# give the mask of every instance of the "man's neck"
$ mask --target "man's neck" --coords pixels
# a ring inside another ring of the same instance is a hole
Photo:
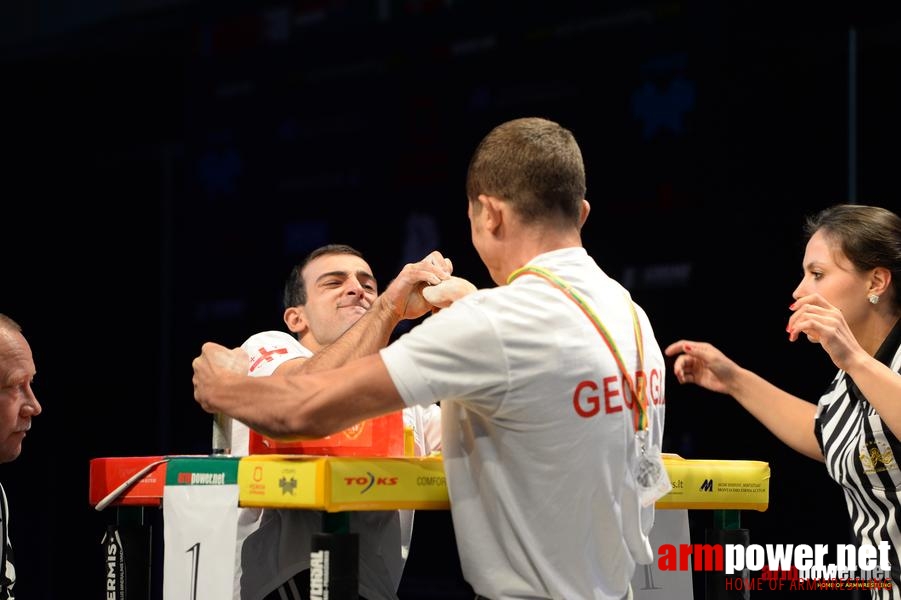
[[[502,273],[504,281],[514,271],[526,265],[537,256],[549,252],[569,248],[579,248],[583,246],[578,230],[568,229],[564,231],[542,228],[530,230],[520,237],[521,241],[508,249],[502,260]]]

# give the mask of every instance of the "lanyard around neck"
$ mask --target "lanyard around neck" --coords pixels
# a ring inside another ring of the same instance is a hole
[[[633,401],[633,423],[636,431],[647,429],[647,403],[644,381],[640,379],[637,387],[611,334],[603,324],[598,316],[579,294],[566,282],[547,269],[531,265],[528,265],[514,271],[507,279],[507,285],[523,274],[532,274],[544,279],[562,291],[576,304],[592,323],[604,341],[614,358],[625,380]],[[633,330],[635,334],[638,359],[637,369],[641,370],[643,363],[643,343],[638,316],[633,303],[630,298],[628,303],[633,317]]]

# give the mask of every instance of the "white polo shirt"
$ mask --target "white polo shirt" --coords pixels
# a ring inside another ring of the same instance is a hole
[[[648,562],[654,557],[647,538],[653,519],[653,505],[643,510],[636,504],[634,478],[626,460],[635,447],[630,398],[614,358],[587,316],[567,295],[540,277],[523,275],[509,285],[475,292],[429,318],[380,353],[407,406],[442,403],[443,456],[463,574],[477,593],[495,600],[534,598],[619,600],[626,593],[637,561]],[[569,248],[539,255],[529,263],[552,271],[580,293],[608,329],[633,376],[637,368],[637,345],[627,291],[602,271],[583,248]],[[663,434],[665,364],[647,316],[637,307],[644,352],[643,375],[648,383],[654,442],[658,448]]]

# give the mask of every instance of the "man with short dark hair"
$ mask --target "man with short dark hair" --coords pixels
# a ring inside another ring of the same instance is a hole
[[[276,330],[254,334],[241,345],[249,356],[247,373],[254,377],[306,372],[338,365],[360,352],[373,352],[386,343],[390,328],[377,325],[368,330],[367,339],[356,347],[345,347],[336,353],[325,351],[371,308],[378,294],[378,285],[370,267],[358,250],[344,244],[330,244],[316,249],[290,271],[283,292],[284,309],[283,320],[290,333]],[[239,538],[245,538],[236,568],[240,592],[235,594],[236,600],[309,600],[309,585],[311,536],[323,530],[321,513],[313,511],[241,508],[239,514]],[[348,514],[350,530],[359,536],[359,595],[366,600],[395,600],[412,536],[413,510],[399,511],[354,511]],[[427,455],[440,449],[440,408],[434,404],[426,407],[411,407],[403,410],[404,423],[413,429],[416,455]],[[450,274],[451,264],[434,251],[422,261],[406,265],[397,278],[413,284],[436,283]],[[241,422],[232,421],[232,454],[247,455],[249,431]]]

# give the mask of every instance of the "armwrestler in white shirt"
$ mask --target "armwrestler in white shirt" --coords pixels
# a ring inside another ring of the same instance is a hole
[[[248,373],[254,377],[334,367],[358,356],[371,353],[386,345],[391,333],[388,327],[373,326],[365,341],[350,348],[331,345],[370,308],[377,295],[377,284],[369,266],[358,251],[346,245],[327,245],[311,252],[301,264],[293,268],[285,286],[285,325],[296,337],[281,331],[260,332],[248,338],[242,346],[250,357]],[[309,568],[311,535],[322,530],[322,514],[314,511],[241,508],[239,514],[234,600],[305,599],[309,597]],[[359,577],[361,598],[369,600],[395,600],[412,536],[413,511],[354,512],[350,516],[350,530],[359,534]],[[412,407],[403,410],[404,424],[413,428],[416,456],[424,456],[441,449],[440,407],[435,404],[427,407]],[[435,284],[450,277],[451,263],[434,251],[422,261],[405,266],[396,279],[402,285]],[[233,455],[248,454],[249,429],[241,423],[233,420],[231,434]],[[433,307],[424,300],[420,306],[408,306],[406,294],[395,294],[405,317],[417,318]],[[385,295],[393,293],[390,285]]]

